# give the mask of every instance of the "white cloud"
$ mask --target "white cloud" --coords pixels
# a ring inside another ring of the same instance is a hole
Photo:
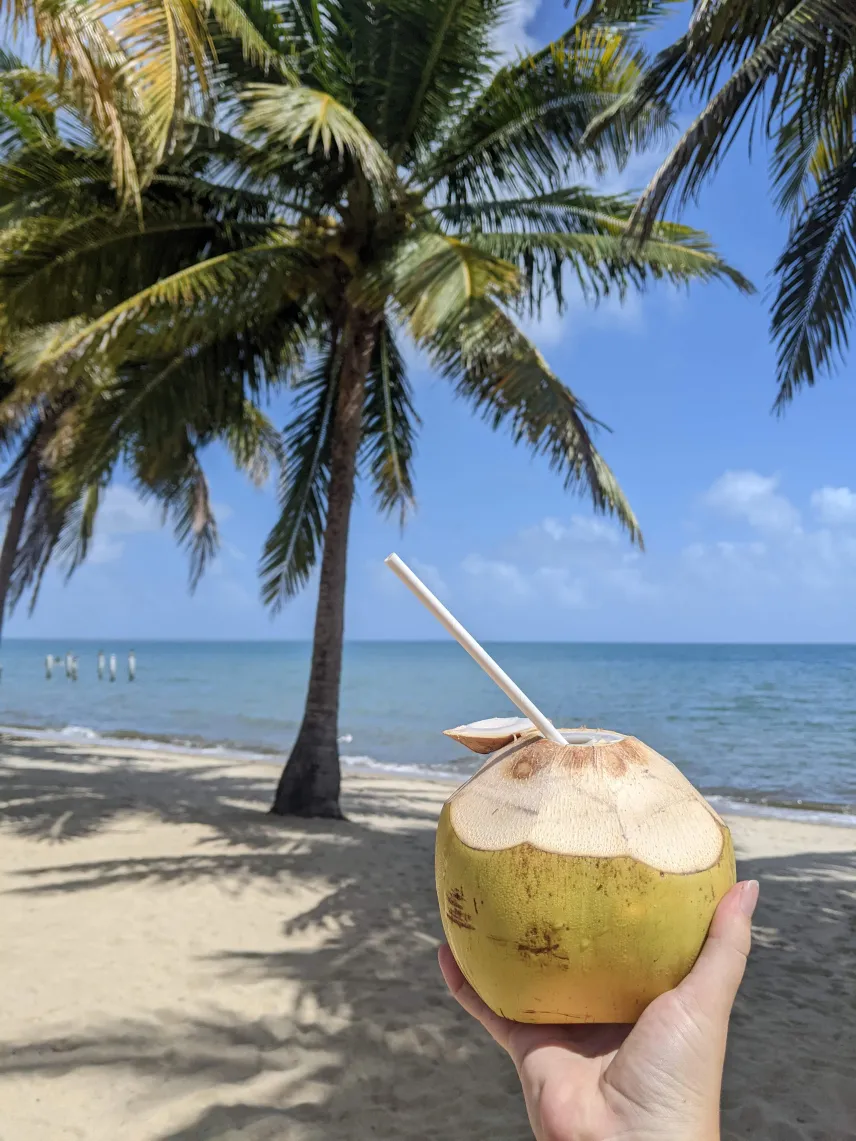
[[[494,559],[487,559],[475,553],[464,558],[462,567],[466,574],[481,584],[486,591],[491,592],[501,601],[517,601],[529,597],[531,590],[530,585],[523,573],[512,563]]]
[[[159,530],[161,525],[161,511],[152,500],[144,501],[129,487],[122,485],[113,485],[105,492],[98,511],[96,526],[99,534],[104,536],[147,532]]]
[[[568,337],[584,329],[619,330],[630,333],[642,331],[645,327],[643,294],[631,289],[623,300],[616,295],[607,296],[597,304],[586,300],[578,283],[568,275],[564,287],[566,306],[565,311],[561,314],[553,301],[547,300],[539,317],[525,317],[519,320],[520,327],[540,348],[545,349],[565,343]]]
[[[161,507],[153,500],[142,500],[130,486],[116,484],[109,487],[102,498],[96,518],[94,534],[88,557],[89,561],[100,564],[116,561],[124,555],[125,545],[122,537],[127,535],[159,532],[163,525],[163,515]],[[211,504],[218,522],[222,522],[233,516],[233,510],[227,503],[218,502]],[[245,557],[239,548],[226,541],[223,545],[226,552],[239,562]],[[217,562],[211,568],[217,573]]]
[[[827,486],[815,491],[811,497],[811,505],[822,522],[832,526],[856,522],[856,492],[846,487],[835,488]]]
[[[434,594],[441,598],[448,599],[450,594],[448,586],[437,567],[433,564],[427,563],[415,558],[410,558],[410,565],[415,572],[424,582]]]
[[[533,587],[561,606],[573,609],[580,609],[585,607],[587,603],[587,597],[583,583],[573,577],[571,573],[567,568],[555,567],[541,567],[532,576]]]
[[[601,517],[573,515],[567,525],[554,518],[545,518],[534,530],[540,529],[556,542],[567,541],[574,543],[594,544],[612,546],[618,545],[623,540],[615,524]]]
[[[540,6],[540,0],[512,0],[506,7],[502,20],[493,32],[492,45],[495,51],[499,53],[501,64],[515,59],[520,55],[530,53],[541,45],[528,31],[528,26],[534,18]]]
[[[97,564],[101,564],[118,560],[124,552],[125,544],[120,540],[114,539],[107,535],[96,534],[89,548],[88,561]]]
[[[673,143],[678,136],[676,135],[660,145],[641,152],[633,152],[622,169],[613,168],[600,178],[591,180],[599,191],[605,194],[634,194],[643,190],[671,152]]]
[[[579,514],[565,519],[550,516],[505,538],[492,550],[471,553],[462,565],[468,579],[479,582],[478,598],[489,604],[513,607],[544,624],[552,612],[561,629],[561,611],[574,611],[571,629],[592,629],[603,614],[620,614],[633,623],[643,622],[653,636],[681,636],[686,621],[720,621],[734,638],[739,614],[744,622],[776,614],[779,622],[764,629],[785,632],[790,615],[806,614],[812,606],[831,630],[841,629],[835,615],[849,613],[856,590],[856,528],[843,525],[856,522],[856,493],[846,488],[820,488],[809,497],[815,523],[805,522],[798,506],[782,490],[779,477],[750,470],[724,472],[696,502],[717,514],[698,515],[694,522],[704,525],[708,535],[678,550],[643,554],[630,547],[626,536],[612,520]]]
[[[779,478],[750,471],[727,472],[710,487],[703,500],[726,517],[746,522],[762,536],[752,541],[725,539],[693,543],[684,549],[682,563],[695,579],[702,579],[710,589],[744,597],[755,596],[766,605],[774,597],[795,591],[825,594],[829,603],[841,592],[841,604],[849,606],[852,593],[856,586],[856,537],[839,525],[856,520],[856,494],[847,488],[820,488],[810,495],[810,503],[822,525],[814,529],[803,525],[798,508],[779,491]]]
[[[753,527],[767,532],[792,532],[800,529],[800,513],[787,498],[777,492],[779,476],[763,476],[756,472],[744,470],[740,471],[728,471],[718,478],[703,497],[707,505],[725,516],[743,520]]]
[[[436,565],[422,560],[407,552],[400,554],[403,559],[423,581],[436,596],[445,602],[449,601],[452,593],[447,580]],[[365,568],[375,589],[388,599],[401,603],[402,599],[406,599],[407,591],[402,592],[401,585],[397,578],[379,558],[366,563]]]
[[[642,566],[638,561],[641,557],[636,552],[625,554],[620,565],[605,571],[605,579],[614,589],[617,594],[630,601],[652,600],[660,596],[660,589],[653,583],[646,579]]]
[[[240,562],[246,561],[246,555],[243,550],[228,540],[222,540],[222,549],[224,553],[229,555],[233,560]]]
[[[566,523],[551,516],[509,538],[488,556],[476,553],[464,560],[463,567],[469,576],[480,579],[485,593],[497,601],[506,603],[543,599],[551,605],[569,609],[595,609],[612,599],[633,600],[656,597],[658,590],[646,577],[640,553],[630,549],[628,541],[615,524],[602,518],[574,515]]]
[[[120,536],[160,531],[162,524],[161,509],[153,501],[144,501],[129,487],[118,484],[108,488],[104,494],[96,517],[95,530],[88,557],[91,562],[101,564],[115,561],[123,556],[125,544]]]
[[[547,517],[531,527],[524,529],[503,545],[500,552],[503,557],[535,569],[541,566],[577,567],[590,564],[616,563],[627,551],[627,540],[615,524],[603,517],[572,515],[566,523],[553,517]]]

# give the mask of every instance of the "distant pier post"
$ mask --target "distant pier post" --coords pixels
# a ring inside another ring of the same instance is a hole
[[[45,659],[45,672],[47,680],[51,680],[54,663],[54,654],[48,653]]]
[[[97,660],[97,672],[98,680],[103,680],[105,669],[106,658],[103,650],[99,650]]]
[[[109,660],[109,678],[110,682],[116,682],[117,664],[116,653],[111,653]]]
[[[136,672],[136,656],[134,650],[131,649],[128,656],[128,678],[129,682],[133,682],[135,680]]]

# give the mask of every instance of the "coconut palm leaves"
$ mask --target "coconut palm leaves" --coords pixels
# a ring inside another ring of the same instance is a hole
[[[413,462],[418,424],[407,364],[420,351],[488,423],[545,458],[569,489],[587,494],[596,510],[613,514],[634,541],[642,541],[637,520],[593,438],[600,425],[516,324],[552,296],[563,308],[573,287],[592,300],[664,279],[679,283],[719,279],[749,289],[696,230],[660,222],[642,245],[629,239],[630,202],[585,188],[592,174],[621,163],[670,124],[665,100],[632,101],[646,61],[624,32],[578,21],[546,49],[497,68],[491,45],[504,0],[288,0],[274,8],[249,0],[11,0],[11,23],[31,21],[42,49],[42,72],[0,65],[0,336],[9,383],[0,390],[0,424],[10,424],[10,490],[28,489],[18,457],[43,476],[17,534],[34,537],[33,555],[13,551],[22,581],[35,585],[53,553],[73,569],[87,553],[103,490],[118,469],[162,505],[190,558],[194,582],[216,547],[216,529],[202,466],[207,445],[219,439],[252,475],[278,470],[279,515],[265,546],[260,567],[263,598],[275,609],[304,585],[320,561],[319,602],[306,717],[277,797],[276,811],[338,814],[337,714],[350,508],[358,475],[369,484],[380,509],[403,518],[413,505]],[[291,390],[292,414],[281,438],[263,416],[266,396],[275,384]],[[594,138],[590,125],[612,108],[616,113]]]
[[[345,0],[329,5],[293,0],[275,21],[257,5],[158,0],[132,8],[116,0],[57,8],[68,29],[61,37],[40,6],[20,1],[11,18],[33,20],[59,87],[81,83],[85,62],[108,69],[98,98],[112,99],[121,122],[104,145],[104,110],[70,100],[91,137],[67,139],[51,119],[18,130],[13,161],[0,165],[0,205],[9,220],[0,244],[3,308],[18,399],[73,399],[81,425],[63,477],[71,503],[106,480],[121,456],[134,455],[133,470],[150,472],[141,484],[180,509],[179,539],[197,535],[205,557],[205,497],[193,487],[197,443],[232,430],[271,382],[295,385],[295,416],[285,433],[280,520],[268,541],[261,569],[267,601],[285,598],[305,582],[320,551],[325,515],[330,420],[341,361],[342,306],[372,313],[377,332],[366,379],[362,463],[382,509],[404,514],[413,501],[411,464],[417,423],[398,338],[405,329],[494,426],[507,422],[513,437],[546,454],[568,484],[588,491],[596,508],[614,513],[636,539],[639,525],[590,435],[598,425],[512,321],[515,311],[536,311],[550,295],[564,305],[570,282],[592,300],[663,278],[679,283],[720,277],[748,289],[746,281],[721,261],[704,236],[684,227],[659,223],[641,249],[627,240],[630,201],[597,194],[571,179],[618,161],[669,122],[664,104],[653,99],[585,143],[592,121],[636,90],[644,60],[619,32],[578,24],[542,52],[493,70],[488,44],[501,7],[493,0],[466,0],[438,7],[405,0],[377,6]],[[120,136],[135,160],[136,212],[115,211],[110,182],[121,182],[115,147]],[[162,437],[172,459],[159,474],[150,455],[152,416],[164,429],[168,416],[188,431]],[[207,94],[217,82],[231,109],[228,132],[206,121]],[[215,40],[226,62],[217,68],[210,53]],[[37,99],[31,115],[47,114]]]
[[[254,23],[237,0],[5,0],[0,7],[10,33],[21,38],[32,37],[37,44],[39,72],[20,67],[13,78],[19,87],[37,87],[47,111],[70,110],[84,122],[110,157],[113,180],[122,199],[139,201],[139,192],[166,156],[174,151],[185,121],[192,116],[209,116],[213,111],[217,90],[214,38],[225,35],[237,44],[247,64],[288,74],[288,60]]]
[[[673,200],[682,203],[695,196],[716,169],[744,124],[772,140],[771,175],[776,203],[792,224],[788,244],[775,268],[772,332],[778,347],[778,410],[784,407],[802,385],[810,385],[845,352],[853,314],[851,300],[856,283],[856,207],[854,121],[856,114],[856,8],[847,0],[722,0],[715,4],[697,0],[685,35],[658,55],[624,104],[629,114],[653,98],[673,100],[683,93],[704,99],[706,105],[675,146],[643,195],[635,219],[640,233],[649,232],[654,220]],[[587,10],[588,23],[608,22],[651,7],[645,0],[599,0]],[[594,134],[610,120],[611,110],[591,129]]]

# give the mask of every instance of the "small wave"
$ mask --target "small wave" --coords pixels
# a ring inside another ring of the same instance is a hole
[[[815,805],[802,807],[798,805],[780,804],[772,804],[748,799],[740,799],[712,794],[707,794],[706,799],[717,811],[723,814],[787,820],[795,822],[824,824],[845,827],[856,827],[856,814],[833,805]]]
[[[230,761],[283,764],[284,752],[244,748],[232,742],[207,742],[200,738],[193,739],[139,734],[132,731],[117,730],[112,734],[102,734],[90,727],[77,725],[46,727],[0,725],[0,735],[58,743],[88,743],[114,748],[214,758]],[[770,798],[706,793],[706,798],[715,809],[723,814],[780,819],[796,822],[826,824],[843,827],[856,827],[856,815],[851,806],[793,801],[774,801]],[[385,774],[406,778],[459,783],[471,775],[478,766],[469,758],[432,764],[385,762],[366,754],[341,755],[342,766],[353,772]],[[351,743],[352,735],[346,733],[338,739],[344,744]]]
[[[99,739],[100,735],[94,730],[84,726],[70,725],[58,730],[59,737],[81,740],[93,741]]]
[[[201,744],[182,739],[152,736],[146,737],[130,731],[118,730],[113,735],[103,734],[84,726],[68,726],[61,728],[43,728],[0,725],[0,734],[20,738],[52,742],[87,742],[113,748],[132,748],[138,751],[162,752],[171,754],[213,757],[229,760],[244,761],[258,761],[268,763],[281,763],[282,755],[219,744]]]
[[[462,775],[460,771],[456,772],[451,769],[445,769],[437,765],[401,764],[393,762],[380,761],[368,755],[343,755],[339,758],[344,766],[355,771],[381,772],[390,775],[395,775],[430,780],[453,781],[460,782]]]
[[[338,743],[343,744],[349,744],[353,742],[353,738],[352,734],[343,734],[337,738]]]

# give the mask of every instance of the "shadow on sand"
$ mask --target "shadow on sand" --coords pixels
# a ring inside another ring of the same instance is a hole
[[[366,785],[345,803],[353,822],[281,822],[262,815],[272,780],[217,763],[177,768],[147,780],[148,761],[136,753],[91,762],[81,753],[7,741],[3,751],[19,763],[0,765],[0,826],[45,843],[45,864],[22,874],[13,891],[34,894],[92,892],[122,883],[181,884],[205,879],[265,880],[286,890],[323,876],[332,888],[323,900],[287,923],[282,948],[257,953],[226,952],[216,960],[224,989],[258,979],[288,980],[298,989],[296,1002],[259,1020],[212,1008],[208,1018],[193,1021],[176,1013],[145,1024],[118,1018],[78,1036],[11,1043],[0,1060],[0,1074],[63,1073],[86,1066],[150,1076],[154,1100],[188,1090],[207,1090],[206,1103],[177,1131],[152,1130],[151,1141],[352,1141],[442,1138],[446,1141],[521,1141],[530,1136],[512,1067],[444,994],[435,963],[440,934],[432,877],[433,826],[439,798],[413,788],[397,817],[389,796]],[[843,1141],[856,1138],[856,947],[855,853],[804,855],[742,862],[741,874],[762,880],[755,949],[734,1017],[724,1096],[724,1136],[729,1139],[770,1137],[780,1141]],[[163,821],[204,825],[205,838],[188,855],[69,863],[50,863],[52,847],[97,833],[133,810]],[[390,822],[382,830],[364,819],[366,814],[382,815]],[[328,933],[320,949],[300,933]],[[853,1132],[836,1132],[849,1111]]]

